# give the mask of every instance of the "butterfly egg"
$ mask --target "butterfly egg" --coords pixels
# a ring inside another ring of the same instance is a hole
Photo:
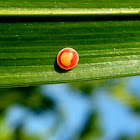
[[[74,49],[70,48],[65,48],[63,49],[58,53],[57,58],[57,63],[62,69],[69,70],[76,66],[79,60],[79,58],[78,54]]]

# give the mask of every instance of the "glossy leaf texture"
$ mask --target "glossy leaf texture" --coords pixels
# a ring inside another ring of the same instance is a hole
[[[104,14],[121,14],[125,13],[126,14],[139,14],[140,8],[140,1],[138,0],[93,0],[31,0],[23,0],[25,1],[19,0],[1,0],[0,3],[0,15],[79,15],[83,14],[85,15]]]
[[[139,12],[140,2],[137,0],[134,2],[128,0],[127,2],[117,1],[118,2],[105,0],[99,1],[92,1],[90,0],[86,1],[82,0],[80,6],[80,1],[69,1],[68,3],[64,1],[44,1],[46,0],[30,2],[32,1],[18,1],[16,0],[12,1],[8,0],[5,2],[4,0],[0,2],[0,15],[1,20],[0,25],[0,87],[30,86],[35,85],[72,82],[90,80],[112,78],[140,75],[140,19]],[[76,67],[68,71],[63,70],[56,64],[56,57],[58,52],[65,47],[70,47],[75,49],[79,55],[79,62]],[[48,8],[50,12],[47,12],[42,8]],[[44,14],[39,12],[39,9],[43,11]],[[75,11],[72,13],[71,7]],[[79,8],[82,12],[78,13]],[[58,3],[54,6],[55,2]]]

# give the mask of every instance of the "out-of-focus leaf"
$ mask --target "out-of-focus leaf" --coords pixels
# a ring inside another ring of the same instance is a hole
[[[94,80],[96,81],[92,81],[80,82],[72,83],[71,86],[73,89],[77,89],[83,92],[84,93],[91,94],[93,91],[93,89],[99,86],[103,83],[105,82],[100,80]]]
[[[47,98],[41,94],[38,88],[36,87],[27,87],[25,88],[16,88],[0,89],[0,111],[4,111],[6,109],[11,105],[17,104],[22,105],[26,107],[28,107],[34,111],[40,112],[41,111],[47,108],[51,108],[54,104],[53,105],[53,101],[52,101],[48,98]]]
[[[102,131],[99,125],[99,117],[97,113],[93,113],[90,117],[86,124],[85,125],[83,132],[82,132],[79,140],[87,140],[99,138],[101,135],[102,137]]]

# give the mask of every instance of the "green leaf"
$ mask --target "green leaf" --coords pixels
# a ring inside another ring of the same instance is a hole
[[[122,13],[129,14],[139,14],[140,8],[140,1],[138,0],[93,0],[48,0],[24,0],[1,0],[0,3],[0,15],[45,15],[68,15],[72,14],[76,15],[81,14],[87,15],[102,14],[124,14]]]
[[[13,0],[15,1],[8,0],[5,2],[4,0],[0,2],[0,16],[1,14],[0,33],[0,87],[27,86],[34,85],[58,83],[72,82],[79,81],[110,78],[140,75],[140,23],[139,16],[140,4],[139,0],[132,1],[128,0],[124,2],[120,1],[115,2],[115,0],[111,1],[104,0],[100,1],[90,1],[92,0],[84,1],[59,1],[61,0],[53,1],[36,1],[32,2],[28,0],[24,1]],[[65,71],[59,68],[56,63],[56,57],[58,52],[65,47],[70,47],[75,49],[79,55],[79,62],[76,67],[69,71]]]

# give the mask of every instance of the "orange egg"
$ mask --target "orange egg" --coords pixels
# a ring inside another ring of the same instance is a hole
[[[57,64],[63,69],[67,70],[71,69],[76,66],[79,60],[79,58],[78,54],[74,49],[70,48],[65,48],[63,49],[58,53],[57,58]]]

